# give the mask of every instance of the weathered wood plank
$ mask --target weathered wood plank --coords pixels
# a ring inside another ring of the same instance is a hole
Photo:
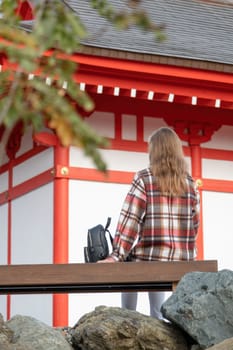
[[[54,293],[101,292],[110,292],[128,290],[172,290],[172,286],[179,281],[184,274],[195,271],[210,272],[216,272],[218,268],[216,260],[207,260],[203,261],[192,261],[188,262],[184,261],[162,262],[138,262],[95,264],[88,263],[68,264],[52,264],[0,265],[0,294],[35,293]]]

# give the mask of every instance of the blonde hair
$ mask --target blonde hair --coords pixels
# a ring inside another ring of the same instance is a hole
[[[186,181],[187,173],[187,165],[183,153],[182,145],[180,140],[176,133],[171,128],[167,127],[162,127],[154,132],[151,136],[149,140],[149,153],[150,167],[156,182],[160,190],[164,194],[168,194],[173,196],[182,195],[186,191],[187,187]]]

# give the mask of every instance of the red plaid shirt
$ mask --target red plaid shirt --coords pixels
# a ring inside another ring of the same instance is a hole
[[[147,168],[136,173],[123,205],[120,215],[113,244],[113,251],[111,255],[115,260],[121,261],[125,260],[129,253],[132,252],[132,260],[136,261],[145,260],[149,261],[154,260],[166,261],[173,260],[193,260],[196,256],[196,239],[199,223],[199,195],[194,182],[191,176],[187,175],[187,191],[184,195],[176,197],[161,194],[154,180],[151,170]]]

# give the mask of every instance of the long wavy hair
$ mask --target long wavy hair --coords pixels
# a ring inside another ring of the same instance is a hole
[[[151,136],[149,140],[149,155],[150,167],[156,182],[159,188],[162,193],[174,196],[178,196],[184,194],[187,188],[186,180],[188,171],[186,162],[184,156],[181,142],[178,136],[175,131],[168,127],[163,127],[156,130]]]

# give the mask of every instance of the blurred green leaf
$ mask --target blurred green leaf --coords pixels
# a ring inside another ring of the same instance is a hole
[[[30,33],[20,29],[20,19],[15,15],[18,1],[8,0],[2,0],[0,4],[0,11],[2,15],[0,23],[0,51],[4,53],[9,63],[14,64],[14,69],[9,64],[9,69],[0,73],[0,124],[4,123],[8,130],[7,137],[10,131],[19,120],[23,121],[26,128],[29,124],[37,131],[46,124],[52,128],[59,138],[62,144],[66,146],[72,145],[81,146],[87,156],[91,157],[97,169],[106,172],[106,165],[101,156],[99,148],[108,146],[108,141],[103,137],[98,135],[83,119],[80,110],[91,112],[94,108],[94,102],[85,92],[81,91],[73,79],[73,75],[78,69],[78,64],[64,57],[77,52],[81,41],[87,33],[84,25],[76,14],[65,4],[65,0],[44,0],[39,2],[35,8],[35,19]],[[125,13],[119,12],[110,5],[107,0],[91,0],[90,4],[102,16],[113,23],[117,27],[123,29],[135,24],[143,30],[155,32],[158,39],[163,40],[163,32],[161,27],[154,25],[146,14],[137,10],[137,7],[132,6],[132,10]],[[130,0],[135,4],[137,1]]]

